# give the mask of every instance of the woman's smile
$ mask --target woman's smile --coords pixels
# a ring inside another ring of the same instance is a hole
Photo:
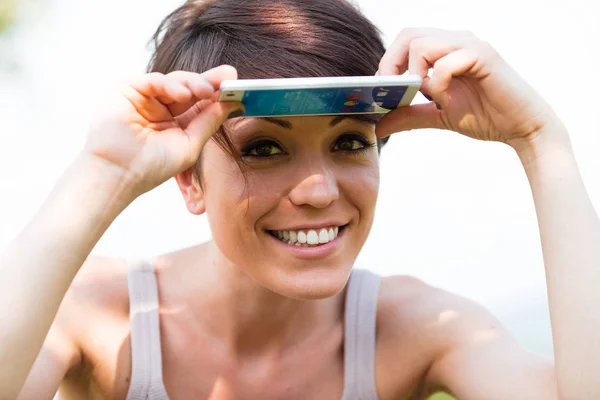
[[[269,230],[268,232],[282,241],[286,244],[306,247],[311,246],[315,246],[327,243],[333,241],[338,235],[340,227],[338,226],[330,226],[328,227],[310,229],[290,230]]]
[[[279,251],[283,250],[288,254],[295,257],[307,259],[323,258],[335,253],[342,247],[345,232],[349,224],[339,226],[334,226],[312,229],[266,231],[269,240]]]

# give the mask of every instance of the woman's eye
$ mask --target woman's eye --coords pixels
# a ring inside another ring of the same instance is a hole
[[[262,142],[255,143],[242,150],[243,156],[246,156],[258,158],[264,158],[273,156],[279,154],[283,153],[280,147],[276,143],[269,141],[260,141]]]
[[[347,151],[352,151],[360,149],[366,146],[365,145],[365,144],[359,140],[353,139],[351,140],[345,140],[338,142],[337,146],[336,146],[338,150]]]
[[[334,151],[340,151],[345,152],[351,154],[359,154],[368,150],[375,147],[376,143],[372,143],[361,134],[346,134],[339,138],[334,147]]]
[[[262,157],[270,156],[276,154],[281,153],[281,150],[276,147],[276,146],[269,144],[264,144],[266,145],[261,145],[256,147],[249,152],[250,156],[251,155]]]

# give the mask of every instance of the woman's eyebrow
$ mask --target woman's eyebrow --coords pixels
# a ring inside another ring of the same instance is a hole
[[[330,121],[330,127],[333,127],[339,123],[347,119],[351,119],[358,122],[366,124],[372,125],[376,124],[378,117],[368,114],[357,114],[355,115],[344,115],[338,116],[334,118]]]
[[[333,127],[345,120],[350,119],[362,123],[372,125],[376,123],[379,116],[375,116],[367,114],[360,114],[356,115],[343,115],[332,118],[329,124],[330,127]],[[256,119],[265,121],[287,129],[292,129],[293,127],[292,123],[286,120],[270,117],[260,117]]]
[[[269,117],[261,117],[257,119],[263,120],[287,129],[292,129],[293,126],[292,126],[291,122],[285,120]]]

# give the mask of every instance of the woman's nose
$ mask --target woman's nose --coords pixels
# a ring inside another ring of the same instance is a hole
[[[317,208],[325,208],[339,198],[339,190],[336,178],[332,171],[323,168],[321,171],[316,171],[304,176],[300,182],[294,187],[290,193],[290,199],[292,203],[298,206],[307,205]]]

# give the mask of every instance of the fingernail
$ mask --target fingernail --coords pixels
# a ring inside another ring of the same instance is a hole
[[[240,117],[244,115],[244,111],[241,109],[237,109],[229,114],[228,119],[230,119]]]
[[[432,101],[433,100],[432,97],[428,96],[430,95],[423,94],[423,95],[428,101]]]
[[[440,104],[436,102],[435,104],[437,109],[438,110],[442,110],[442,108]]]

